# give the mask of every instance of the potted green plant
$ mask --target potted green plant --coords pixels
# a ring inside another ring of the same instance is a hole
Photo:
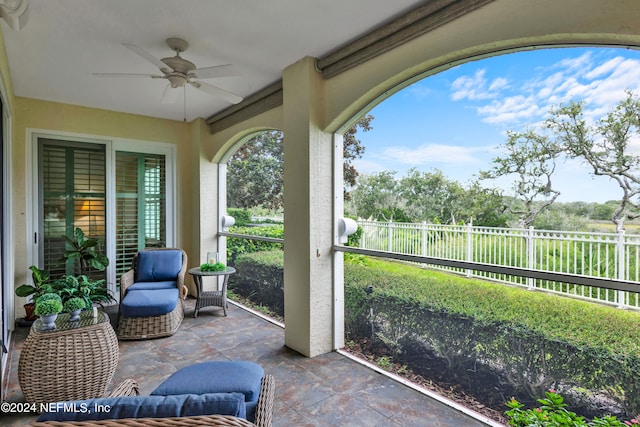
[[[63,305],[63,311],[69,312],[70,316],[70,321],[72,322],[80,320],[80,313],[82,309],[86,308],[86,304],[85,300],[79,297],[72,297],[66,301]]]
[[[39,315],[43,325],[42,324],[43,329],[55,329],[55,321],[59,313],[62,311],[63,307],[60,296],[54,293],[45,293],[36,300],[34,314]]]
[[[70,260],[78,260],[79,275],[83,275],[90,266],[99,271],[104,271],[109,264],[108,257],[96,251],[99,242],[95,239],[87,239],[80,227],[75,229],[73,238],[68,236],[63,236],[67,244],[70,249],[66,250],[63,256],[63,261],[66,262]]]
[[[35,300],[44,294],[53,292],[52,282],[51,282],[49,273],[43,270],[40,270],[37,266],[33,265],[28,268],[32,271],[32,278],[33,284],[23,284],[17,288],[16,287],[15,293],[17,296],[27,298],[31,297],[31,300],[24,304],[26,315],[25,320],[33,320],[37,317],[34,314]]]
[[[101,306],[106,303],[116,300],[109,292],[105,285],[105,279],[94,280],[85,275],[76,276],[66,275],[52,283],[52,287],[54,292],[61,296],[63,303],[74,297],[82,299],[85,304],[84,308],[88,310],[92,308],[93,304],[98,304]]]

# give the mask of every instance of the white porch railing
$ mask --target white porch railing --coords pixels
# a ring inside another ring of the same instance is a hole
[[[482,263],[499,266],[516,267],[544,271],[575,274],[585,276],[640,282],[640,235],[627,235],[623,233],[599,233],[552,231],[546,230],[481,227],[468,225],[458,226],[433,224],[397,223],[369,221],[357,221],[363,230],[360,248],[367,249]],[[511,284],[571,295],[625,307],[640,308],[640,293],[622,291],[486,272],[481,272],[441,266],[435,267],[464,274],[470,277],[479,277]]]

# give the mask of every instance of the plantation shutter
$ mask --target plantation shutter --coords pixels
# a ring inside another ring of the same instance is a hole
[[[118,276],[130,269],[133,257],[139,250],[150,247],[166,247],[166,184],[165,159],[164,155],[118,151],[116,155],[116,272]]]
[[[56,140],[40,139],[40,202],[42,218],[39,234],[41,240],[40,253],[41,267],[50,272],[53,278],[65,274],[77,274],[73,262],[64,264],[61,260],[65,251],[66,244],[63,236],[73,236],[76,227],[80,227],[88,238],[97,239],[99,243],[97,250],[105,253],[104,243],[106,234],[105,219],[105,146],[97,144],[83,144]],[[91,272],[92,277],[98,279],[106,277],[104,272]]]

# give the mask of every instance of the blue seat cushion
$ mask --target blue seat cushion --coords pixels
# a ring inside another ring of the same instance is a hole
[[[177,277],[182,267],[182,252],[178,250],[148,250],[137,253],[137,262],[135,270],[135,282],[148,282],[155,281],[176,280]]]
[[[128,290],[120,304],[120,311],[122,315],[129,317],[143,317],[163,315],[172,312],[177,306],[179,297],[179,293],[177,287],[172,289],[142,290]]]
[[[178,370],[156,388],[150,395],[177,395],[187,393],[203,394],[208,393],[228,393],[235,392],[242,393],[245,397],[247,419],[255,422],[255,410],[260,392],[262,379],[265,375],[262,367],[254,362],[244,361],[213,361],[195,364]]]
[[[105,398],[100,398],[51,404],[50,410],[41,414],[37,421],[80,421],[112,419],[154,417],[158,418],[169,417],[178,417],[204,415],[230,415],[246,419],[246,408],[243,395],[239,393],[215,393],[211,394],[190,394],[167,396],[132,396]]]
[[[165,281],[143,282],[137,282],[128,287],[126,291],[133,290],[147,290],[168,289],[177,288],[177,280],[166,280]]]

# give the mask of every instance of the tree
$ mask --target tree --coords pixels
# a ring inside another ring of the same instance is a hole
[[[228,207],[250,209],[254,207],[262,207],[272,210],[279,210],[284,206],[283,183],[283,152],[282,133],[278,131],[270,131],[259,134],[240,147],[228,162],[227,171],[227,190]]]
[[[227,175],[227,186],[229,190],[227,194],[228,205],[235,208],[250,209],[256,207],[261,207],[271,210],[279,210],[283,208],[284,204],[283,171],[283,133],[279,131],[270,131],[259,134],[242,145],[231,158],[228,162]],[[356,137],[358,132],[371,130],[372,115],[364,115],[354,125],[345,132],[343,153],[344,161],[344,179],[345,185],[344,196],[348,201],[349,195],[347,189],[355,185],[358,173],[353,163],[354,159],[362,158],[365,148]]]
[[[458,205],[457,216],[466,222],[474,225],[490,227],[506,227],[508,224],[507,206],[500,191],[496,189],[491,189],[485,188],[476,180],[467,188],[461,198],[457,201]]]
[[[555,134],[558,141],[572,158],[583,158],[591,167],[594,176],[605,176],[617,182],[622,192],[622,196],[617,207],[610,216],[618,231],[624,230],[625,221],[640,217],[640,156],[631,152],[631,145],[633,138],[639,136],[640,114],[640,99],[627,91],[627,97],[593,126],[588,125],[584,111],[584,102],[573,102],[551,111],[551,116],[547,121],[547,127]]]
[[[454,181],[448,180],[442,171],[436,169],[430,172],[421,172],[412,167],[400,182],[400,190],[406,206],[406,211],[413,221],[423,221],[449,223],[456,223],[456,214],[455,201],[461,199],[461,195],[464,191],[460,184]]]
[[[352,188],[356,185],[358,173],[353,164],[353,160],[361,158],[365,151],[365,147],[361,143],[356,137],[359,130],[366,132],[372,129],[371,122],[375,117],[368,114],[359,118],[357,122],[344,133],[343,138],[343,157],[344,161],[343,168],[344,190],[344,198],[347,202],[350,198],[350,193],[346,188]]]
[[[512,187],[516,197],[516,203],[511,203],[508,207],[509,211],[518,217],[519,226],[523,228],[529,227],[540,213],[554,202],[561,193],[553,189],[551,178],[556,169],[556,161],[563,151],[554,140],[544,135],[539,134],[532,130],[520,133],[512,131],[507,131],[507,141],[502,147],[505,153],[504,157],[497,156],[492,160],[493,168],[487,171],[480,171],[480,180],[493,179],[508,176],[517,175]]]
[[[367,175],[361,175],[358,180],[358,185],[352,192],[351,203],[355,216],[383,221],[404,221],[408,219],[404,213],[402,199],[399,190],[399,183],[395,176],[396,172],[392,171],[384,171]]]

